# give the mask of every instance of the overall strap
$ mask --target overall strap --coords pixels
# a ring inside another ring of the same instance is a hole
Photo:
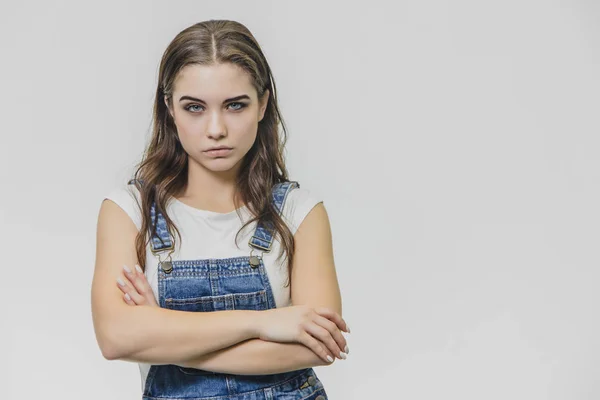
[[[151,239],[152,252],[155,254],[162,251],[173,249],[174,244],[167,227],[166,221],[161,212],[156,210],[156,205],[153,201],[150,210],[151,220],[154,228],[156,224],[156,232]],[[249,241],[249,246],[268,252],[271,250],[273,238],[272,231],[272,224],[267,224],[266,222],[260,221],[253,235]],[[295,181],[289,181],[275,184],[272,191],[272,202],[277,211],[281,215],[288,193],[292,190],[300,187],[299,183]],[[136,179],[132,179],[127,183],[132,185]],[[143,184],[143,180],[139,179],[137,181]]]
[[[273,228],[272,223],[268,224],[262,221],[260,221],[253,235],[249,241],[249,245],[254,248],[268,252],[271,250],[273,238],[272,234]],[[274,185],[272,192],[272,202],[277,211],[281,215],[288,193],[292,190],[300,187],[299,183],[295,181],[290,181],[286,182],[281,182]]]
[[[153,201],[150,208],[150,212],[152,227],[156,226],[156,232],[151,239],[152,252],[155,254],[161,251],[174,249],[174,243],[168,231],[166,220],[160,211],[156,211],[156,203]],[[127,184],[134,184],[135,179],[131,179]],[[143,184],[143,180],[139,179],[137,181],[141,184]]]

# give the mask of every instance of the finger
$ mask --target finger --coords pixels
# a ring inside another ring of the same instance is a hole
[[[335,360],[329,353],[324,345],[312,336],[306,332],[299,337],[299,342],[304,345],[311,350],[318,356],[322,358],[327,364],[331,364]]]
[[[340,358],[346,359],[346,356],[349,351],[346,338],[342,334],[335,323],[328,319],[319,315],[314,318],[314,322],[320,325],[324,328],[328,330],[333,339],[344,354],[340,354]]]
[[[127,304],[135,306],[136,305],[131,298],[128,293],[124,293],[124,299]]]
[[[321,307],[319,308],[315,308],[315,312],[322,316],[323,316],[334,322],[338,326],[340,330],[350,333],[349,327],[340,315],[336,312],[327,308]]]
[[[336,342],[331,335],[329,331],[316,323],[312,322],[313,323],[306,324],[305,329],[307,333],[308,333],[323,343],[328,349],[332,353],[338,358],[342,359],[345,357],[341,355],[341,350],[338,346]]]
[[[144,298],[138,294],[136,290],[129,285],[122,279],[118,276],[117,281],[118,285],[123,292],[129,295],[136,305],[139,305],[144,304]]]
[[[143,271],[139,265],[135,263],[135,269],[133,270],[124,264],[123,269],[128,281],[134,289],[136,293],[130,293],[138,305],[142,305],[158,306],[153,290]],[[137,300],[136,296],[140,295],[141,299]]]
[[[137,271],[137,273],[145,277],[144,272],[138,264],[135,264],[135,268]]]
[[[314,308],[314,310],[316,313],[327,318],[336,324],[340,330],[350,333],[349,327],[343,318],[336,312],[328,308],[324,307]]]
[[[137,272],[137,276],[139,277],[142,287],[138,291],[145,299],[146,304],[149,305],[158,306],[158,304],[153,290],[149,282],[144,273],[144,272],[138,264],[135,264],[135,268]]]
[[[148,294],[151,289],[144,274],[139,272],[139,267],[136,263],[136,268],[132,269],[125,265],[123,267],[126,276],[136,290],[138,294],[144,297]]]

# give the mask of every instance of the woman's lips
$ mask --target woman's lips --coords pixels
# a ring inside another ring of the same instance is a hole
[[[232,150],[233,149],[228,149],[224,148],[224,149],[213,150],[205,151],[206,154],[212,157],[219,157],[229,155]]]

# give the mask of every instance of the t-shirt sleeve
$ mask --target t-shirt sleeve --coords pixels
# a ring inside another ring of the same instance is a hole
[[[284,205],[282,214],[287,223],[293,235],[295,234],[299,226],[311,210],[319,203],[323,202],[321,195],[314,191],[299,186],[298,188],[292,189],[287,195],[286,201]]]
[[[132,184],[130,185],[125,185],[114,188],[105,196],[105,199],[109,199],[116,203],[120,207],[124,210],[134,223],[138,230],[138,232],[141,228],[142,219],[138,203],[141,203],[140,195],[138,189]]]

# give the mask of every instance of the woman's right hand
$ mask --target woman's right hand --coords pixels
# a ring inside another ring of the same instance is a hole
[[[314,308],[306,305],[291,306],[259,311],[258,326],[259,339],[276,342],[297,342],[306,346],[328,363],[334,362],[329,352],[341,359],[345,359],[348,349],[346,339],[340,331],[349,332],[347,325],[339,314],[327,308],[321,307]]]

